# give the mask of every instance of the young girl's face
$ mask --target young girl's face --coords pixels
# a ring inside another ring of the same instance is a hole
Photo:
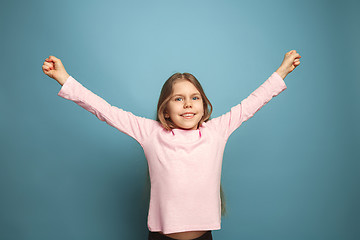
[[[167,105],[165,112],[165,118],[170,118],[173,123],[179,128],[190,130],[196,130],[199,122],[204,114],[203,101],[200,92],[196,88],[189,80],[179,79],[174,82],[172,95]]]

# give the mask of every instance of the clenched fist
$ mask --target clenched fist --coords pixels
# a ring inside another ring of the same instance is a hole
[[[57,58],[53,56],[49,56],[49,58],[45,59],[45,61],[43,64],[42,69],[45,74],[54,79],[61,85],[63,85],[66,81],[70,75],[67,73],[60,59]]]
[[[291,50],[285,54],[285,56],[281,65],[276,72],[284,79],[287,75],[288,74],[293,71],[296,67],[300,65],[300,61],[299,59],[301,58],[300,54],[295,51],[297,50]]]

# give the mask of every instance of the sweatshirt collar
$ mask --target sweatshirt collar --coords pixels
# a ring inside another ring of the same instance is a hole
[[[175,129],[171,129],[171,131],[174,137],[175,135],[175,133],[180,133],[180,132],[185,135],[187,134],[191,134],[192,136],[193,132],[196,132],[196,130],[199,134],[200,139],[202,137],[201,132],[201,126],[202,128],[204,126],[204,122],[198,129],[194,130],[189,130],[177,128]]]

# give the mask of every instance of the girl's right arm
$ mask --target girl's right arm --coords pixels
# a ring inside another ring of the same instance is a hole
[[[114,106],[112,106],[103,99],[90,91],[72,77],[66,73],[65,69],[61,63],[60,59],[54,58],[51,60],[55,62],[55,67],[44,63],[45,67],[43,66],[44,73],[58,81],[62,86],[57,96],[59,96],[72,101],[93,114],[100,120],[116,128],[120,131],[132,137],[139,142],[142,147],[145,140],[155,128],[159,125],[157,121],[133,115],[131,112],[128,112]],[[59,69],[55,69],[58,65]],[[56,70],[50,68],[52,67]]]

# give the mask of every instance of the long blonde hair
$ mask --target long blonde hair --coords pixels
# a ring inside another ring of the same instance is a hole
[[[204,114],[202,118],[199,122],[198,127],[204,122],[209,121],[213,109],[212,105],[209,100],[206,96],[204,91],[199,81],[192,74],[188,73],[176,73],[171,76],[168,79],[164,84],[161,91],[158,102],[157,109],[157,121],[161,123],[164,128],[170,131],[171,129],[175,127],[170,118],[165,118],[165,113],[166,107],[172,95],[174,82],[179,79],[183,79],[188,81],[192,83],[200,93],[203,101]],[[225,195],[223,189],[222,184],[220,184],[221,211],[221,215],[225,216],[227,212],[226,209]],[[150,177],[149,172],[148,165],[147,168],[147,185],[146,183],[147,195],[151,187]]]

